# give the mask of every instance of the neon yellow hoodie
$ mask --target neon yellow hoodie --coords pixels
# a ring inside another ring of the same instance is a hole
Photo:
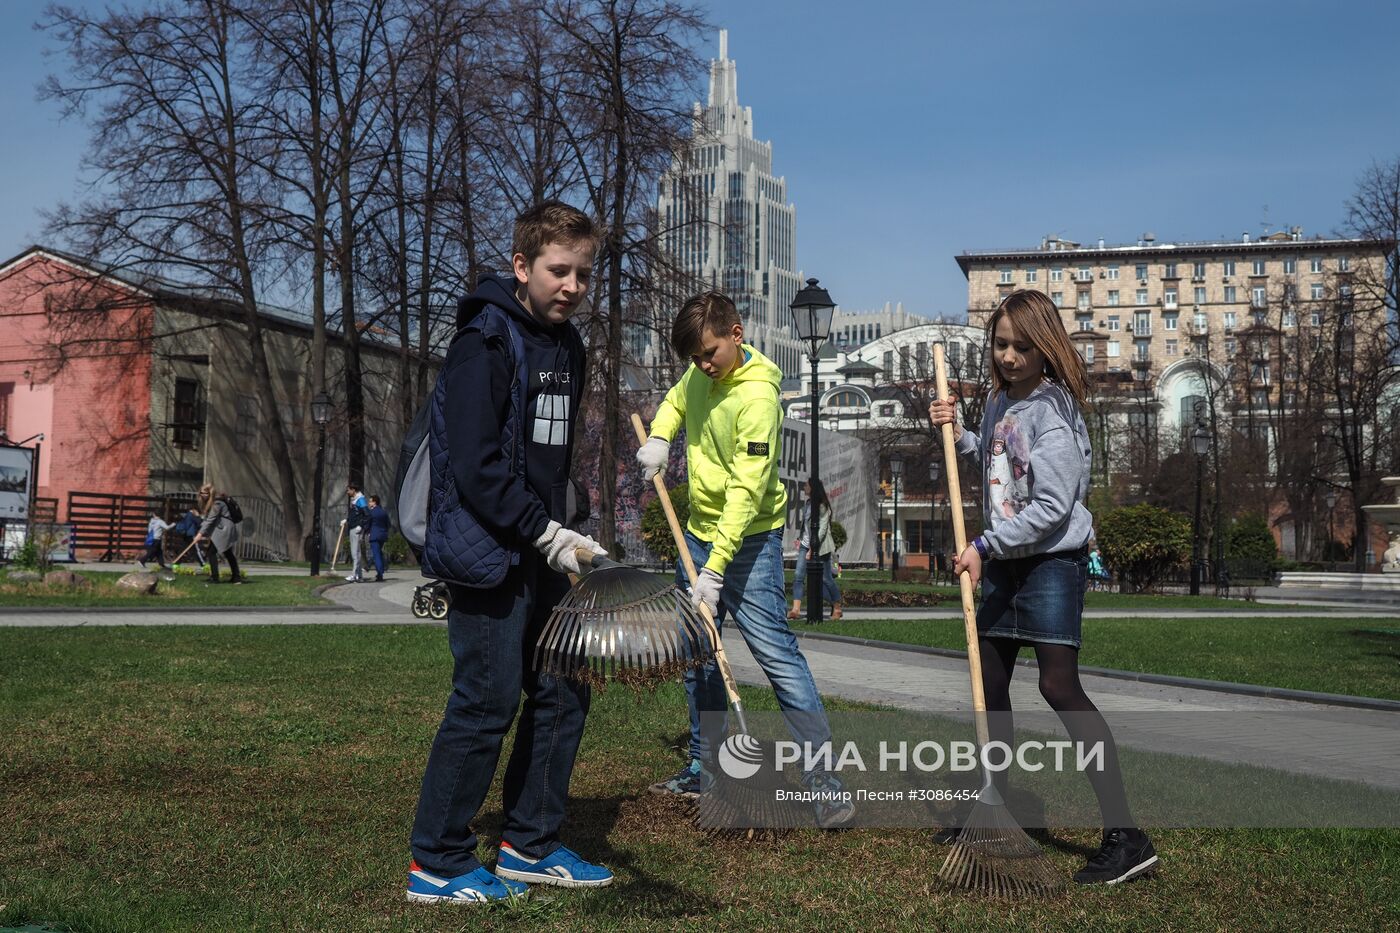
[[[714,543],[705,567],[722,574],[746,537],[785,526],[787,496],[778,474],[782,412],[778,389],[783,374],[775,364],[749,345],[741,346],[746,361],[723,379],[712,380],[692,364],[662,402],[648,434],[671,441],[683,424],[687,435],[690,512],[687,527],[697,538]]]

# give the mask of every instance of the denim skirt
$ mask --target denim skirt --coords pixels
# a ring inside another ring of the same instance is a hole
[[[1088,549],[1078,549],[1004,560],[994,559],[983,563],[982,600],[977,615],[978,631],[982,636],[1008,638],[1034,643],[1062,644],[1080,647],[1084,595],[1088,578]]]

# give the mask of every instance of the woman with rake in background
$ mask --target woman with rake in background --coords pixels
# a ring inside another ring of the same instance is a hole
[[[831,534],[832,510],[823,482],[818,478],[812,478],[803,483],[803,492],[809,504],[815,497],[819,512],[819,526],[816,533],[817,547],[812,546],[812,536],[807,526],[810,520],[810,508],[804,506],[799,511],[801,516],[798,535],[798,554],[793,585],[793,602],[787,616],[790,621],[803,619],[801,605],[805,592],[808,560],[820,560],[822,567],[822,590],[821,597],[832,604],[832,620],[842,619],[841,592],[834,579],[832,566],[836,544]]]
[[[1074,741],[1087,748],[1103,743],[1103,769],[1087,771],[1105,824],[1101,848],[1073,878],[1078,884],[1119,883],[1155,870],[1159,861],[1149,838],[1132,820],[1111,730],[1080,684],[1078,664],[1092,516],[1084,504],[1090,479],[1091,445],[1080,410],[1087,391],[1087,374],[1049,297],[1037,291],[1019,290],[1005,298],[986,326],[992,361],[992,386],[978,435],[960,428],[954,400],[932,402],[928,413],[935,428],[952,423],[959,454],[979,456],[984,470],[985,531],[956,557],[955,572],[984,582],[977,623],[991,739],[1013,745],[1009,688],[1020,648],[1029,644],[1036,652],[1042,695],[1060,717]],[[1007,770],[994,773],[997,792],[1005,799]]]

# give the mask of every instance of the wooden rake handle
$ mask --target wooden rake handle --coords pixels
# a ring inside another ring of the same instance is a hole
[[[980,745],[985,746],[989,740],[973,589],[970,573],[964,571],[958,576],[963,611],[976,731]],[[941,427],[945,475],[947,479],[950,510],[953,523],[955,547],[959,556],[968,545],[963,512],[954,429],[951,422]],[[947,401],[950,397],[944,347],[942,343],[934,343],[935,381],[938,401]]]
[[[744,716],[743,706],[718,630],[708,606],[702,603],[699,609],[709,629],[709,635],[715,648],[716,662],[721,673],[728,698],[739,722],[740,732],[747,734],[748,730]],[[679,556],[692,587],[697,584],[698,574],[692,558],[662,475],[659,473],[652,479],[677,547]],[[646,429],[639,415],[634,412],[631,416],[639,447],[647,443],[648,437]]]
[[[342,522],[340,527],[335,546],[333,550],[333,556],[330,565],[331,572],[334,573],[345,531],[345,522]]]
[[[178,564],[184,557],[195,545],[195,541],[192,539],[189,545],[183,550],[180,553],[171,563],[174,564]]]

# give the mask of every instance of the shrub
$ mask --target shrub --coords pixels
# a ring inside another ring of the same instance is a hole
[[[839,551],[844,545],[848,539],[847,533],[844,527],[840,522],[832,521],[830,527],[830,533],[835,549]]]
[[[401,533],[396,531],[391,533],[384,545],[383,550],[386,560],[393,564],[408,564],[413,562],[412,553],[406,540]]]
[[[1134,592],[1151,590],[1165,573],[1188,562],[1191,549],[1191,524],[1186,517],[1155,506],[1141,504],[1109,510],[1100,521],[1097,539],[1102,556],[1112,572]]]
[[[12,564],[15,569],[36,571],[40,569],[40,564],[37,545],[32,537],[26,537],[25,541],[17,548],[12,558]]]
[[[664,562],[674,563],[679,557],[675,542],[659,498],[652,498],[644,508],[641,523],[641,535],[644,543],[651,553]],[[688,521],[689,508],[688,485],[682,482],[670,489],[670,498],[680,524],[683,529]]]
[[[1236,520],[1229,531],[1228,542],[1228,557],[1235,559],[1270,563],[1276,560],[1278,555],[1276,543],[1265,518],[1257,513],[1249,513]]]

